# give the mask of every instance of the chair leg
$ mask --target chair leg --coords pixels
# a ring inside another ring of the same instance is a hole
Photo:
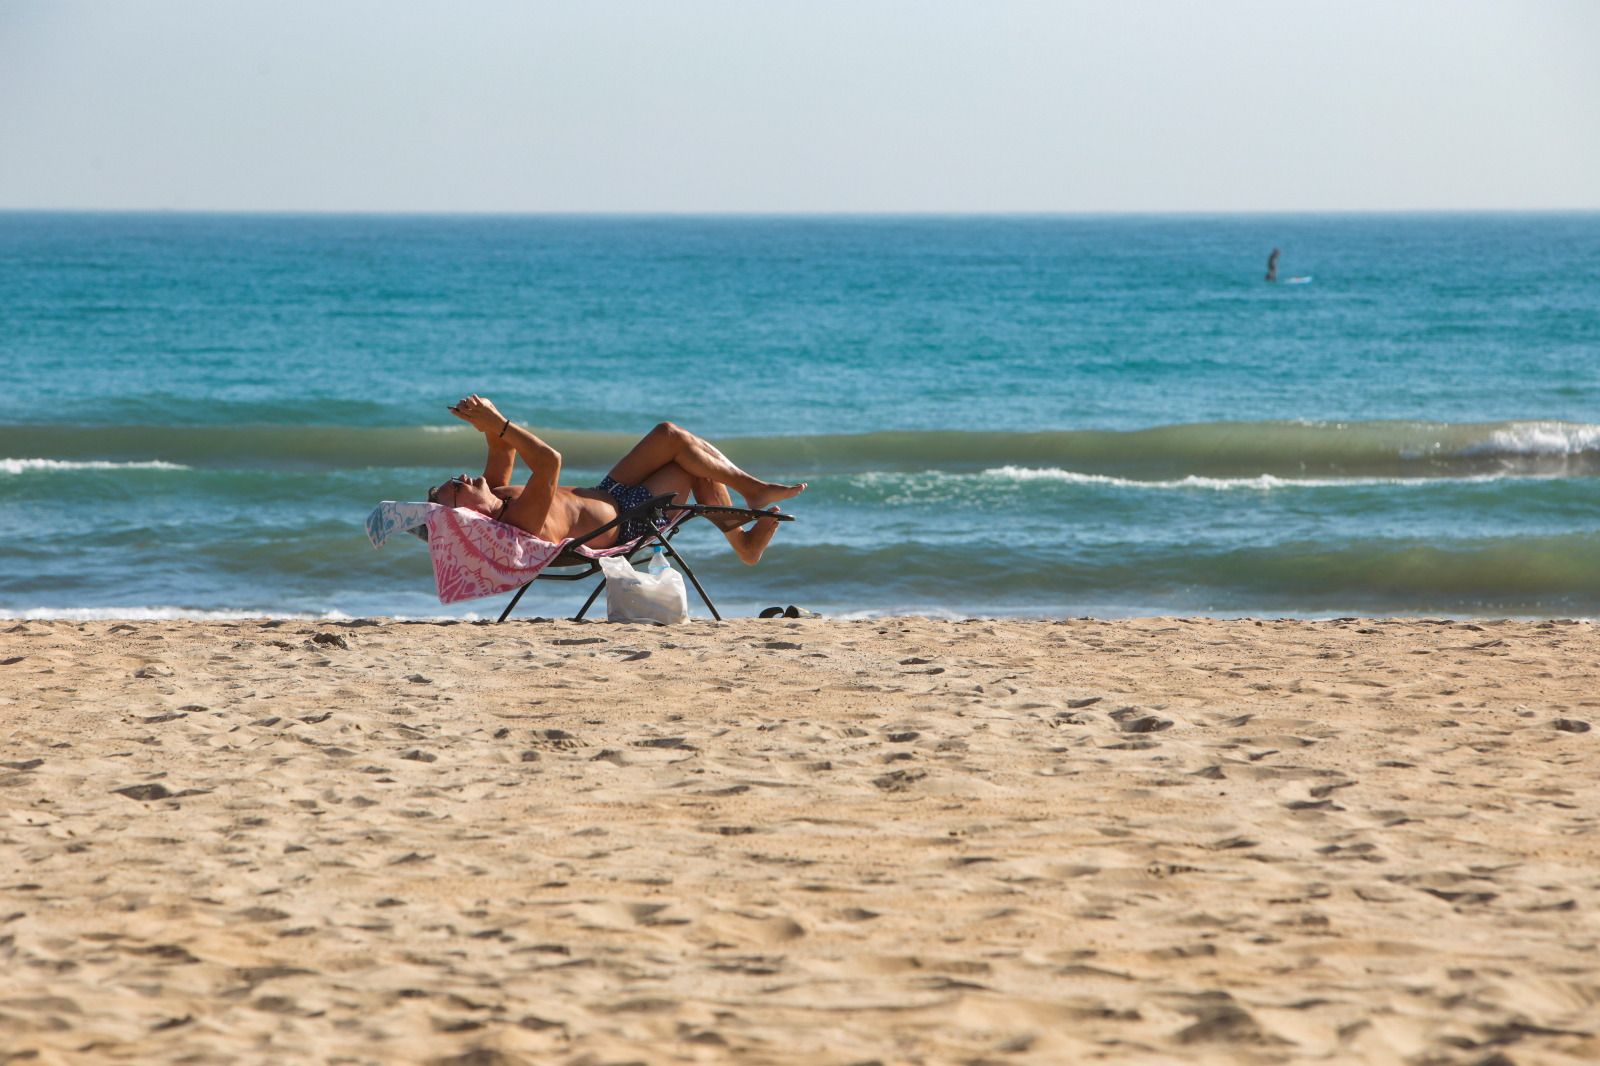
[[[693,585],[702,600],[710,611],[715,620],[722,621],[722,617],[687,563],[683,558],[664,538],[660,540],[667,553],[681,566],[684,573]]]
[[[531,581],[520,587],[514,596],[502,612],[497,620],[497,623],[503,623],[518,603],[523,595],[532,584]]]
[[[606,583],[606,579],[602,578],[591,593],[578,613],[574,616],[573,621],[581,621],[600,593],[605,587]]]

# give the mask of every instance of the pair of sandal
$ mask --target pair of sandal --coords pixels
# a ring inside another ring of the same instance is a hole
[[[764,619],[779,617],[794,619],[821,617],[815,612],[792,605],[785,607],[774,606],[766,608],[759,612],[758,617]]]

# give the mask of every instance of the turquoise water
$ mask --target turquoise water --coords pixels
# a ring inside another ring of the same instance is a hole
[[[792,602],[830,613],[1600,615],[1600,215],[1024,218],[455,218],[0,214],[0,614],[74,616],[235,612],[469,617],[497,606],[439,607],[419,543],[369,548],[360,523],[377,499],[414,499],[441,476],[482,466],[478,438],[443,410],[462,393],[480,391],[564,452],[569,483],[592,483],[651,424],[669,418],[708,436],[758,475],[812,482],[762,566],[744,569],[707,526],[680,539],[728,613]],[[539,586],[529,613],[570,611],[576,593]],[[1264,284],[1266,252],[1281,246],[1280,277],[1311,275],[1310,284]]]

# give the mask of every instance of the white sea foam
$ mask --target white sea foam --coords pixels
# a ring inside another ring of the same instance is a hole
[[[1055,483],[1064,486],[1093,486],[1142,492],[1273,492],[1389,486],[1418,490],[1500,482],[1561,480],[1561,473],[1504,472],[1444,477],[1397,477],[1291,478],[1265,474],[1249,477],[1222,478],[1192,475],[1177,479],[1141,480],[1048,467],[1040,468],[1007,465],[972,473],[929,471],[913,473],[872,472],[853,475],[849,481],[883,495],[882,503],[893,505],[928,503],[953,494],[961,496],[1031,483]]]
[[[845,609],[823,612],[828,619],[841,622],[864,621],[895,617],[918,617],[941,621],[966,621],[986,616],[981,613],[964,612],[946,607],[922,605],[897,605],[883,608]]]
[[[1496,431],[1485,441],[1464,448],[1458,453],[1464,456],[1489,455],[1560,456],[1600,451],[1600,425],[1558,422],[1526,422],[1512,424]]]
[[[54,472],[92,470],[125,470],[138,469],[176,471],[189,470],[189,466],[162,461],[141,461],[125,462],[103,461],[73,461],[36,458],[0,458],[0,474],[16,475],[29,472],[44,471]]]
[[[1094,484],[1135,489],[1156,490],[1202,489],[1216,491],[1246,490],[1265,491],[1294,488],[1321,487],[1351,487],[1389,485],[1430,485],[1504,480],[1509,476],[1500,474],[1476,475],[1454,478],[1396,478],[1392,477],[1314,478],[1293,479],[1267,474],[1250,477],[1220,478],[1191,475],[1180,479],[1160,480],[1140,480],[1085,473],[1055,468],[1035,468],[1004,466],[983,471],[979,476],[1018,481],[1055,481],[1078,484]]]
[[[209,610],[166,606],[146,607],[42,607],[11,610],[0,608],[0,620],[19,621],[172,621],[177,620],[211,622],[218,621],[265,621],[269,620],[323,622],[353,621],[355,616],[336,610],[318,613],[304,612],[285,612],[219,609]],[[460,615],[384,616],[386,621],[405,622],[470,622],[483,620],[476,612],[466,612]]]
[[[1106,619],[1153,619],[1180,616],[1195,617],[1202,611],[1176,612],[1148,605],[1080,604],[1054,609],[1035,606],[977,605],[967,609],[921,604],[903,604],[880,608],[828,609],[828,604],[821,604],[823,616],[834,621],[871,621],[886,618],[913,617],[950,622],[966,622],[992,620],[1011,620],[1016,621],[1039,620],[1048,621],[1079,618]]]
[[[148,607],[43,607],[14,610],[0,609],[0,619],[50,621],[157,621],[190,620],[200,621],[279,620],[331,621],[349,620],[350,616],[337,611],[316,614],[237,610],[208,610],[166,606]]]

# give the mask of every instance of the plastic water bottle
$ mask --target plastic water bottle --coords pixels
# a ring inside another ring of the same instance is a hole
[[[658,543],[653,546],[651,555],[647,565],[647,572],[653,575],[658,575],[670,569],[663,545]]]

